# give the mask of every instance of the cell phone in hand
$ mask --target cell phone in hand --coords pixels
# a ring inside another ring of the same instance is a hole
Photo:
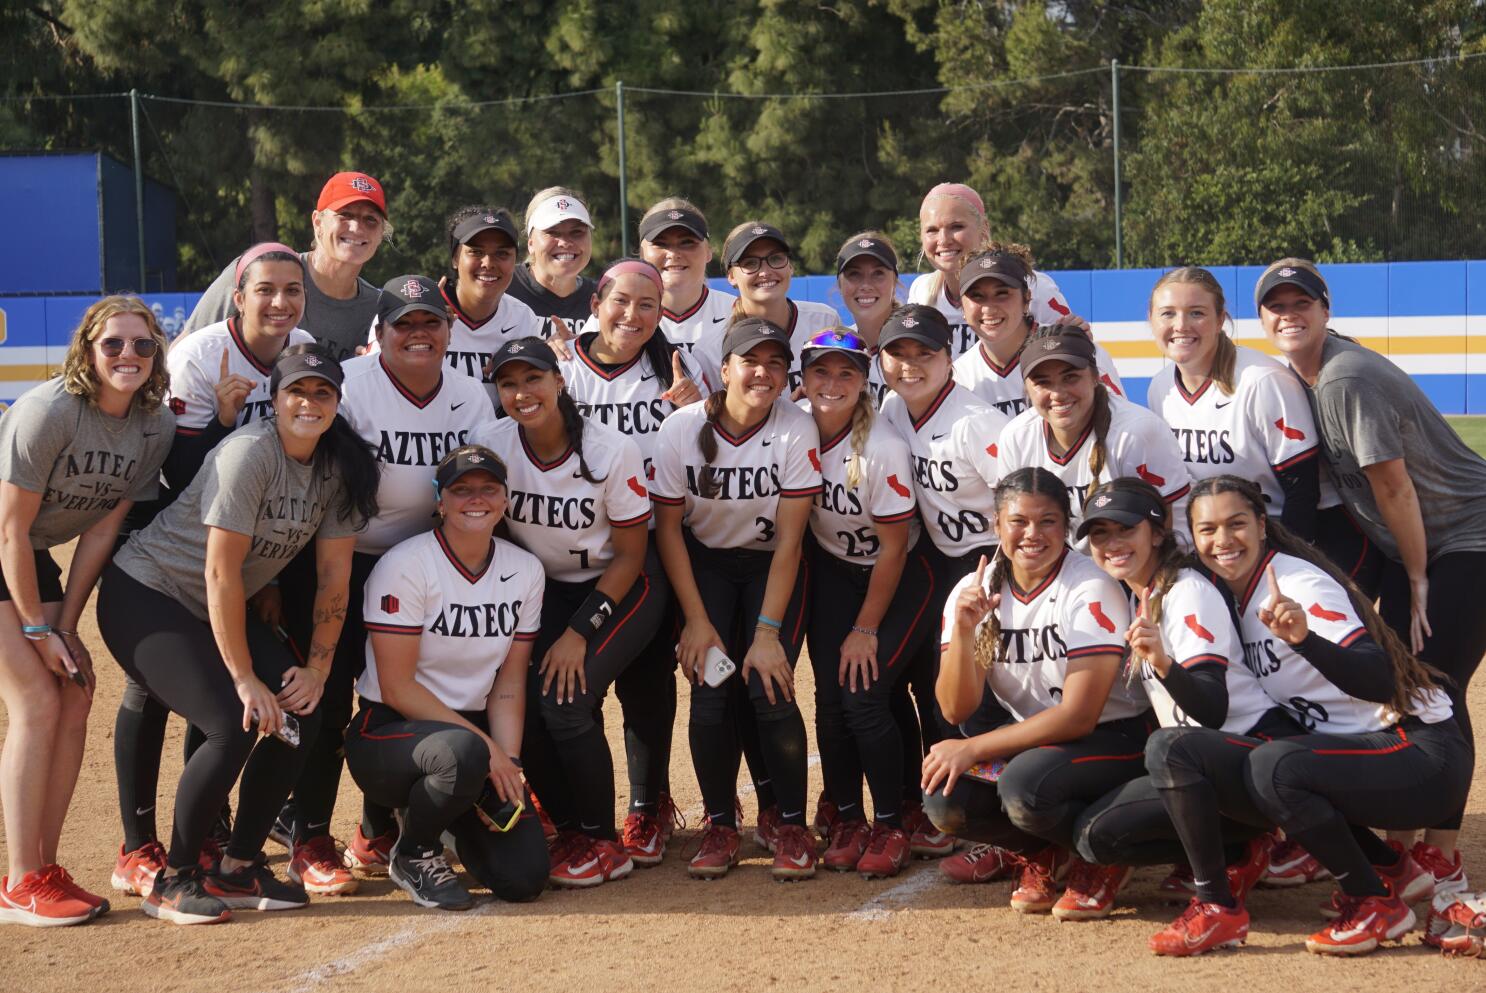
[[[274,732],[273,736],[294,748],[299,748],[301,741],[301,735],[300,724],[294,715],[286,711],[282,713],[280,727]],[[256,712],[251,727],[253,731],[258,732],[259,722]]]
[[[734,662],[719,648],[712,646],[708,651],[703,664],[703,680],[709,687],[718,687],[735,673],[737,668]]]
[[[523,800],[503,801],[491,781],[486,778],[482,791],[476,801],[474,810],[489,830],[502,833],[506,832],[515,826],[525,808]]]

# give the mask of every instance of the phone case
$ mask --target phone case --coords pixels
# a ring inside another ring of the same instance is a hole
[[[709,686],[718,687],[736,672],[736,665],[717,647],[710,648],[704,661],[703,672],[703,681]]]

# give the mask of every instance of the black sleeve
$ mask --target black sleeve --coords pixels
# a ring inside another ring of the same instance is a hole
[[[1215,661],[1201,662],[1188,669],[1173,661],[1167,675],[1159,680],[1175,702],[1188,717],[1205,727],[1218,729],[1227,720],[1228,700],[1225,666]]]
[[[1291,531],[1306,541],[1314,541],[1316,535],[1318,510],[1320,473],[1320,457],[1318,453],[1282,469],[1275,470],[1275,475],[1284,495],[1284,510],[1281,516],[1282,523]]]
[[[162,466],[162,474],[166,484],[172,494],[178,495],[188,486],[200,469],[208,453],[234,429],[222,425],[219,419],[214,415],[200,434],[185,434],[178,432]]]
[[[1395,677],[1392,666],[1383,648],[1369,634],[1364,634],[1350,646],[1344,647],[1327,640],[1310,631],[1302,642],[1295,646],[1295,650],[1340,690],[1357,699],[1377,703],[1390,702],[1396,687]]]

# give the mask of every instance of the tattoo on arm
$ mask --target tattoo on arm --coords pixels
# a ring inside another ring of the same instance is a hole
[[[336,594],[330,598],[328,603],[322,607],[317,605],[313,614],[313,623],[318,624],[334,620],[344,621],[347,614],[347,603],[345,594]]]
[[[334,643],[327,644],[325,643],[312,641],[309,657],[310,661],[327,658],[333,658],[336,646]]]

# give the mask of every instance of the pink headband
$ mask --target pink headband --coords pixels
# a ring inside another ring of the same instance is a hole
[[[924,202],[937,196],[945,196],[959,199],[971,205],[975,210],[978,216],[984,218],[985,212],[983,201],[979,194],[966,184],[945,182],[939,184],[932,188],[924,198]]]
[[[637,259],[626,259],[614,263],[605,270],[598,283],[598,292],[602,293],[606,286],[621,275],[630,274],[637,274],[645,277],[654,285],[658,292],[664,293],[664,288],[660,277],[654,267],[648,263]]]
[[[234,285],[240,285],[244,274],[253,263],[266,254],[277,252],[285,253],[299,259],[298,253],[287,245],[277,242],[264,242],[253,246],[243,253],[238,260],[234,274]]]

